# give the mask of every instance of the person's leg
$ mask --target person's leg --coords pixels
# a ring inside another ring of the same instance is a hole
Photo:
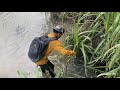
[[[46,67],[45,65],[40,65],[40,66],[42,73],[43,78],[45,78],[47,76]]]
[[[45,73],[46,72],[44,66],[45,65],[40,65],[40,66],[42,73]]]
[[[49,73],[53,79],[55,76],[54,69],[54,65],[48,60],[47,65]]]
[[[40,67],[42,71],[43,76],[47,76],[46,70],[47,70],[52,78],[56,77],[55,76],[54,69],[54,65],[48,60],[47,64],[43,65],[40,65]]]

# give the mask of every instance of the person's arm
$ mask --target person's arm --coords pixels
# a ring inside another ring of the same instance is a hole
[[[57,41],[59,40],[55,41],[54,46],[54,50],[55,50],[62,54],[63,55],[65,55],[72,56],[76,54],[74,51],[65,49],[59,41]]]

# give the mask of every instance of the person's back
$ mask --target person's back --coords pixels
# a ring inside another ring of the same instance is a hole
[[[63,55],[75,55],[76,53],[74,51],[70,50],[66,50],[62,45],[59,40],[54,40],[50,42],[44,54],[44,58],[43,56],[42,59],[36,62],[37,65],[41,67],[42,72],[45,73],[45,70],[48,70],[51,76],[54,77],[56,76],[52,74],[54,70],[54,66],[48,59],[49,54],[54,50],[57,51]],[[53,33],[48,34],[48,37],[55,37],[59,39],[62,35],[64,32],[61,31],[63,30],[60,26],[56,26],[53,30]],[[51,73],[50,69],[51,67],[52,71]]]
[[[35,63],[38,65],[42,65],[47,63],[49,54],[54,50],[55,50],[59,52],[63,55],[74,55],[74,52],[73,51],[64,49],[64,48],[60,42],[59,40],[53,40],[55,41],[51,41],[48,46],[45,52],[44,57],[39,61]],[[53,33],[49,33],[51,34],[48,34],[48,37],[55,37]]]

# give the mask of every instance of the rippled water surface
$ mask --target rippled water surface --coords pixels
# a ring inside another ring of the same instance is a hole
[[[20,77],[17,74],[17,70],[22,70],[30,72],[33,71],[36,66],[35,64],[31,62],[27,56],[27,54],[31,41],[34,37],[42,35],[42,34],[48,30],[47,22],[46,21],[46,17],[44,12],[0,12],[0,78],[13,78]]]

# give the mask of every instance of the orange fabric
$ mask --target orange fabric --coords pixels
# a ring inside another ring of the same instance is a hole
[[[62,45],[59,40],[53,40],[55,41],[51,41],[48,46],[48,47],[45,52],[45,56],[39,61],[35,63],[38,65],[42,65],[47,63],[49,54],[54,50],[55,50],[62,54],[63,55],[73,55],[76,53],[74,51],[70,50],[66,50]],[[49,33],[51,34],[48,34],[48,37],[55,37],[53,33]]]

